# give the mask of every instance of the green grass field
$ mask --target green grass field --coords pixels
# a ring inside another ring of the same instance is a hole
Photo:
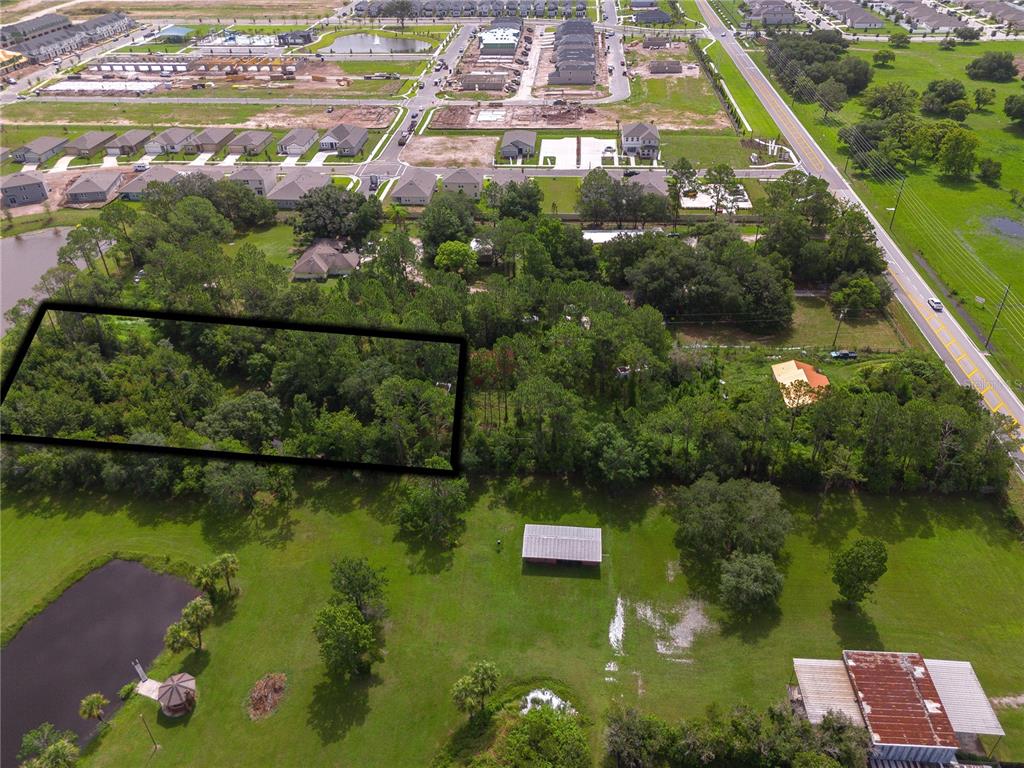
[[[570,213],[576,211],[577,201],[577,195],[580,185],[580,178],[574,177],[535,177],[535,181],[544,193],[542,206],[545,213]]]
[[[342,74],[359,76],[381,72],[394,73],[411,77],[418,77],[423,71],[426,65],[424,61],[388,61],[366,60],[344,60],[335,62]]]
[[[742,330],[730,324],[704,323],[675,323],[670,326],[682,343],[709,343],[730,346],[759,344],[768,347],[800,347],[830,350],[838,328],[837,348],[885,350],[896,350],[904,348],[903,337],[891,321],[877,317],[845,320],[840,325],[824,299],[809,297],[798,297],[795,301],[795,310],[791,327],[783,331],[763,333]],[[893,312],[901,311],[898,305],[894,305]]]
[[[12,209],[12,222],[9,226],[6,221],[0,217],[0,237],[10,237],[49,227],[76,226],[82,219],[96,215],[96,210],[80,209],[55,209],[49,214],[43,213],[17,216],[17,209]]]
[[[1024,238],[1001,234],[994,226],[999,219],[1021,221],[1023,212],[1010,201],[1009,189],[1024,189],[1024,129],[1012,126],[1001,110],[1006,95],[1021,92],[1019,83],[996,83],[969,80],[963,71],[966,64],[984,50],[1020,50],[1019,44],[994,42],[942,51],[924,44],[897,51],[894,66],[874,69],[874,84],[902,80],[921,92],[933,78],[955,78],[964,82],[969,94],[979,86],[996,88],[997,100],[984,111],[971,113],[965,121],[981,141],[977,156],[995,158],[1002,163],[1002,180],[997,188],[975,181],[955,182],[939,176],[935,167],[909,168],[907,187],[892,233],[908,254],[921,253],[949,291],[965,302],[961,308],[985,333],[991,325],[1004,287],[1008,284],[1015,295],[1024,298],[1024,275],[1019,268],[1019,255],[1024,249]],[[1018,300],[1005,318],[1009,322],[993,336],[994,362],[1007,372],[1018,391],[1024,390],[1024,332],[1024,309]],[[824,122],[820,108],[793,102],[787,98],[797,115],[837,164],[845,164],[846,156],[839,149],[837,125]],[[880,218],[889,216],[885,209],[894,205],[898,189],[858,173],[850,175],[861,198]],[[852,100],[840,111],[839,118],[848,124],[856,121],[863,112],[859,103]],[[885,44],[860,43],[851,48],[853,54],[866,59]],[[988,276],[976,261],[981,260],[996,276]],[[987,299],[983,307],[974,302],[975,295]],[[974,257],[963,255],[964,248]]]
[[[741,144],[739,137],[731,134],[713,135],[693,133],[669,132],[661,132],[661,160],[663,164],[669,164],[680,156],[685,156],[695,167],[706,167],[718,163],[725,163],[734,168],[744,168],[750,165],[749,159],[750,151]]]
[[[774,121],[762,104],[760,100],[745,80],[728,54],[721,45],[713,44],[706,51],[718,70],[738,106],[750,125],[753,136],[760,138],[778,138],[781,134]]]
[[[396,540],[385,483],[346,483],[319,477],[304,486],[307,500],[291,512],[291,522],[276,529],[251,529],[244,521],[198,509],[86,494],[35,496],[7,493],[1,514],[4,627],[19,620],[86,562],[117,550],[203,562],[224,550],[235,551],[242,564],[238,605],[204,634],[207,650],[202,657],[163,654],[151,670],[157,679],[181,668],[197,672],[200,704],[185,726],[155,720],[153,702],[135,697],[83,763],[89,767],[143,764],[152,748],[137,716],[145,712],[161,748],[158,759],[165,766],[265,763],[424,766],[463,721],[446,693],[457,676],[475,659],[490,658],[500,666],[506,683],[541,678],[561,680],[576,707],[594,724],[587,730],[596,755],[601,743],[600,720],[612,702],[620,701],[672,720],[698,714],[710,703],[766,705],[783,699],[793,656],[836,658],[843,648],[912,649],[933,657],[970,659],[990,696],[1020,693],[1017,671],[1024,662],[1024,625],[1012,618],[1024,613],[1024,557],[1020,542],[995,521],[995,508],[981,501],[931,498],[875,499],[834,494],[817,518],[818,497],[788,496],[798,526],[785,547],[786,584],[778,613],[743,625],[730,624],[714,605],[707,610],[718,627],[699,636],[680,664],[657,653],[654,630],[637,619],[635,606],[645,604],[670,617],[692,596],[685,573],[677,575],[673,525],[642,490],[623,497],[533,480],[507,498],[483,486],[467,519],[468,527],[450,561],[412,551]],[[328,595],[328,562],[338,555],[366,555],[389,576],[385,658],[366,681],[337,685],[325,678],[311,632],[312,616]],[[580,578],[580,572],[520,566],[521,525],[527,521],[603,526],[606,556],[598,578]],[[857,535],[881,536],[890,548],[890,568],[861,613],[838,607],[827,573],[829,553]],[[258,723],[249,722],[243,706],[251,684],[268,672],[286,672],[289,691],[275,715]],[[622,657],[609,647],[608,628],[619,596],[628,602]],[[1004,757],[1021,757],[1021,719],[1005,717]],[[604,671],[609,661],[618,661],[618,672]]]
[[[213,103],[209,104],[190,103],[185,108],[179,103],[138,101],[129,102],[21,102],[5,105],[3,129],[23,129],[22,124],[34,124],[53,134],[54,126],[87,125],[90,129],[96,126],[137,127],[184,125],[243,125],[253,121],[263,125],[273,125],[276,119],[286,119],[322,114],[324,108],[314,106]]]
[[[225,246],[226,255],[234,256],[243,245],[249,244],[261,249],[267,256],[269,261],[276,265],[290,269],[296,259],[291,252],[294,245],[294,234],[290,224],[278,223],[264,230],[255,231],[244,234]]]

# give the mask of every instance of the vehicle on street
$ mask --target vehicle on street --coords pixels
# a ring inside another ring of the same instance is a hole
[[[149,169],[149,162],[139,162],[134,164],[133,170],[137,172],[141,172],[145,171]]]
[[[332,106],[328,106],[326,109],[326,113],[333,113],[334,109],[334,107]]]
[[[850,360],[857,359],[858,355],[855,351],[847,350],[834,350],[830,352],[830,358],[837,360]]]
[[[944,308],[942,302],[934,297],[930,297],[927,299],[927,303],[935,312],[942,312]]]

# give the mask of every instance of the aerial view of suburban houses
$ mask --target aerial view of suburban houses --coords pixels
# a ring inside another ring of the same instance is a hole
[[[1010,0],[348,0],[339,2],[1,0],[0,38],[0,768],[355,766],[362,768],[1024,768],[1024,189],[1024,3]]]

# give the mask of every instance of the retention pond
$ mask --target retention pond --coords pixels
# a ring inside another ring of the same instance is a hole
[[[432,49],[433,45],[425,41],[409,38],[395,38],[365,33],[357,33],[336,38],[328,48],[321,51],[339,54],[350,53],[356,54],[413,53],[423,52]]]
[[[45,721],[77,733],[82,743],[94,733],[96,722],[85,722],[78,714],[79,701],[92,692],[101,692],[111,703],[106,709],[107,717],[119,707],[118,689],[135,678],[130,662],[137,657],[145,667],[162,651],[165,629],[179,617],[182,607],[199,593],[183,579],[154,572],[135,562],[114,560],[86,575],[22,628],[0,654],[0,766],[14,766],[22,735]]]

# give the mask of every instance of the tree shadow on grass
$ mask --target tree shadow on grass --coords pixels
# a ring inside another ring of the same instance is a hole
[[[833,550],[837,549],[857,526],[859,515],[856,496],[852,494],[843,494],[837,492],[820,499],[819,503],[811,510],[811,514],[801,525],[807,532],[811,543]]]
[[[851,605],[842,600],[834,600],[830,606],[833,630],[838,638],[843,649],[855,650],[886,650],[874,622],[860,605]]]
[[[460,765],[485,752],[493,746],[498,733],[497,720],[491,711],[486,710],[481,714],[467,719],[453,732],[445,746],[441,749],[441,754],[455,765]]]
[[[380,684],[380,678],[372,673],[365,676],[360,676],[347,680],[338,680],[326,677],[314,687],[313,697],[308,710],[307,724],[315,731],[322,745],[335,743],[343,738],[353,726],[362,725],[369,712],[369,693],[372,688]]]
[[[933,505],[924,500],[900,498],[887,498],[884,503],[865,503],[865,516],[860,525],[860,530],[864,535],[878,538],[889,543],[893,543],[910,538],[933,538],[935,534],[932,518]],[[933,506],[943,506],[944,501]]]
[[[565,563],[555,563],[551,564],[524,562],[522,562],[521,575],[527,577],[540,577],[601,580],[601,566],[590,566]]]
[[[586,516],[595,515],[602,526],[626,530],[643,519],[652,503],[652,488],[642,486],[615,494],[605,487],[585,487],[576,482],[558,478],[533,476],[525,478],[516,476],[493,482],[492,506],[503,506],[526,517],[531,521],[541,523],[553,523],[574,515]]]
[[[448,547],[425,541],[421,539],[404,535],[399,530],[394,537],[395,541],[404,543],[407,548],[409,568],[411,574],[427,574],[436,575],[451,568],[454,558],[454,551],[458,544]]]
[[[194,651],[186,655],[181,664],[179,671],[187,673],[197,678],[197,690],[200,684],[199,677],[209,664],[211,660],[211,653],[205,646],[203,649]]]
[[[744,644],[753,644],[769,636],[781,623],[782,615],[781,607],[774,603],[762,608],[753,614],[741,616],[729,615],[721,624],[721,635],[726,636],[733,636],[739,638]]]

